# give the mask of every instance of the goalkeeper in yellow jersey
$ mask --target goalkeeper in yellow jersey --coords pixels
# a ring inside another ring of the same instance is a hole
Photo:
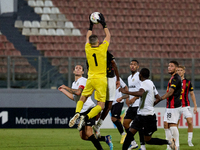
[[[77,119],[79,118],[81,109],[82,109],[83,105],[89,96],[91,96],[94,90],[96,91],[96,95],[95,97],[97,101],[97,105],[86,115],[80,117],[80,121],[77,128],[79,131],[87,120],[96,116],[104,109],[106,99],[107,81],[107,51],[110,41],[111,36],[108,28],[107,28],[105,20],[103,14],[99,14],[100,19],[98,21],[103,27],[104,33],[105,31],[106,36],[102,44],[99,44],[99,41],[97,36],[96,35],[92,35],[93,24],[90,20],[90,26],[86,36],[86,40],[85,49],[86,57],[89,68],[88,69],[88,79],[86,83],[86,85],[83,91],[79,101],[77,103],[76,108],[76,112],[73,118],[70,120],[69,125],[71,128],[75,124]]]

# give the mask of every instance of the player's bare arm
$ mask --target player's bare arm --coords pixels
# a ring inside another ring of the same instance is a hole
[[[123,95],[123,96],[117,99],[116,101],[119,103],[124,99],[130,98],[129,97],[129,95]],[[126,86],[123,88],[126,90],[128,90],[128,87]]]
[[[155,94],[156,101],[155,99],[154,106],[160,102],[161,101],[161,97],[157,94],[156,96]]]
[[[169,97],[174,93],[174,89],[172,88],[170,88],[168,92],[161,97],[161,100],[163,100]]]
[[[134,92],[126,91],[126,90],[122,88],[118,89],[121,90],[119,91],[125,94],[132,95],[137,97],[141,97],[145,91],[143,91],[145,90],[141,88],[139,91]]]
[[[116,60],[112,60],[112,62],[111,60],[112,66],[114,69],[115,74],[117,79],[116,84],[116,88],[117,90],[120,86],[120,81],[119,74],[116,62],[114,61]]]
[[[190,91],[190,95],[194,105],[194,108],[193,113],[196,114],[197,112],[197,107],[196,100],[195,96],[194,91]]]
[[[83,90],[82,88],[77,89],[73,89],[64,85],[63,85],[58,88],[58,89],[62,88],[68,91],[69,93],[74,94],[78,96],[81,95],[81,94]]]
[[[74,100],[73,94],[69,92],[63,88],[60,88],[59,86],[58,90],[60,91],[64,94],[69,98],[72,100]]]
[[[129,104],[133,104],[138,98],[139,100],[139,97],[133,97],[133,98],[129,100]]]

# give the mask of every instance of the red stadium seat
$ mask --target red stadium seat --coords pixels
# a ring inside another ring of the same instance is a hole
[[[0,42],[6,42],[4,43],[9,42],[6,37],[5,35],[0,35]]]
[[[138,33],[139,36],[142,37],[146,37],[147,35],[145,30],[139,30]]]
[[[54,38],[56,43],[63,43],[63,37],[61,36],[55,36],[55,38]]]
[[[155,38],[154,39],[155,44],[163,44],[162,38],[157,37]]]
[[[5,43],[7,51],[8,50],[15,50],[15,48],[13,44],[11,43]]]
[[[5,50],[5,47],[4,43],[0,43],[0,50]]]
[[[153,44],[154,42],[153,38],[149,37],[146,38],[146,43],[149,44]]]
[[[34,43],[38,43],[38,37],[36,36],[30,36],[29,38],[29,42]]]
[[[55,41],[54,36],[46,36],[45,38],[47,43],[54,43]]]
[[[47,41],[45,36],[38,36],[37,39],[38,43],[44,43],[49,42],[48,39]]]
[[[155,35],[154,30],[147,30],[146,32],[146,36],[149,37],[155,37]]]
[[[163,51],[162,50],[160,45],[154,45],[153,48],[154,51],[157,52]]]

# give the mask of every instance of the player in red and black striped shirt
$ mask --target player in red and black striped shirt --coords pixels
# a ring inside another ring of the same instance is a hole
[[[197,107],[195,95],[193,89],[193,85],[192,87],[191,81],[190,81],[184,77],[185,71],[185,67],[183,66],[179,66],[177,70],[177,72],[180,76],[182,80],[182,113],[184,117],[187,121],[188,125],[188,145],[191,146],[195,146],[192,143],[193,131],[192,112],[191,114],[190,102],[188,96],[189,92],[190,94],[190,95],[194,104],[194,109],[193,111],[195,115],[197,111]]]
[[[167,91],[161,98],[161,100],[168,99],[167,100],[167,106],[164,117],[164,127],[167,141],[168,139],[169,141],[172,137],[170,136],[173,136],[176,141],[177,150],[179,150],[179,132],[177,126],[178,120],[180,116],[181,112],[181,95],[182,85],[181,78],[176,72],[177,69],[179,65],[178,62],[174,61],[170,61],[168,67],[168,73],[171,74],[171,77],[168,84]],[[160,100],[158,101],[157,101],[153,104],[157,104]],[[167,149],[167,150],[170,149],[169,145]]]

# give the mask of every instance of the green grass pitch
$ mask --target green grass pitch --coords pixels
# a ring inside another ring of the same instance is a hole
[[[0,150],[93,150],[95,149],[93,145],[90,141],[84,141],[79,137],[79,133],[77,129],[0,129]],[[180,149],[183,150],[200,150],[200,129],[194,129],[193,143],[195,146],[190,148],[187,144],[187,129],[179,129],[180,135]],[[117,129],[101,129],[101,134],[104,135],[110,134],[112,136],[112,140],[114,145],[114,150],[121,150],[122,146],[119,142],[121,137],[118,132]],[[147,150],[164,150],[166,149],[166,145],[162,146],[150,145],[146,145]],[[165,136],[164,129],[158,129],[158,131],[153,134],[153,137],[165,138]],[[102,146],[105,150],[109,150],[109,147],[103,142],[101,142]],[[138,144],[139,144],[138,134],[136,134],[135,138]]]

